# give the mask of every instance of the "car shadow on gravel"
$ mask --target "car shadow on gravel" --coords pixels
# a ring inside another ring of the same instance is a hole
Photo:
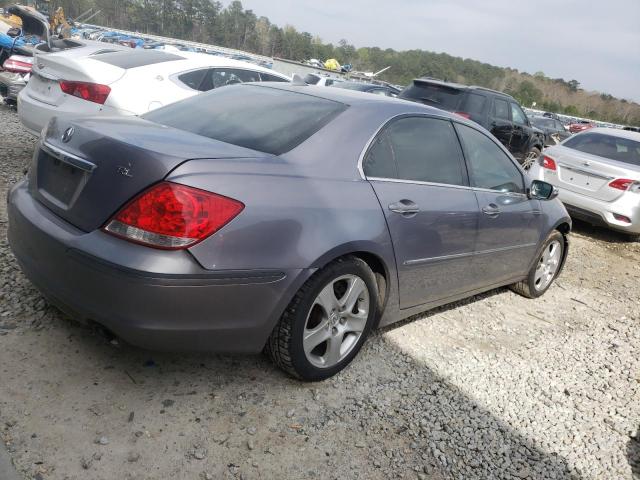
[[[635,436],[631,436],[627,444],[627,457],[632,473],[634,479],[640,479],[640,425],[636,432]]]
[[[576,219],[572,219],[572,230],[574,233],[583,235],[591,238],[595,240],[601,241],[613,244],[634,244],[635,242],[634,238],[629,235],[602,227],[595,226],[583,221]]]
[[[571,472],[564,458],[545,451],[535,440],[527,438],[426,365],[413,359],[391,342],[384,339],[383,334],[388,328],[381,329],[372,336],[352,365],[333,380],[311,384],[295,381],[285,376],[265,358],[260,356],[154,353],[124,344],[108,345],[86,327],[67,325],[79,353],[74,361],[95,363],[97,369],[125,373],[131,383],[102,375],[100,383],[103,391],[141,390],[149,397],[172,398],[167,392],[182,390],[188,395],[192,385],[208,385],[216,391],[217,398],[233,403],[239,395],[258,398],[265,405],[280,392],[286,392],[299,410],[317,402],[307,396],[309,387],[320,394],[322,404],[312,406],[319,409],[315,417],[312,408],[308,422],[320,426],[314,433],[321,436],[326,409],[344,413],[349,430],[375,431],[385,424],[384,444],[380,446],[380,436],[357,436],[370,447],[386,450],[387,435],[389,444],[400,442],[411,446],[412,452],[424,465],[425,478],[506,479],[580,479],[579,475]],[[496,290],[462,302],[467,303],[498,294],[503,290]],[[456,307],[455,305],[439,309],[427,315]],[[176,377],[180,378],[180,387],[173,387]],[[367,391],[360,388],[365,380],[369,386]],[[387,404],[390,392],[394,401]],[[306,434],[313,437],[311,430]]]

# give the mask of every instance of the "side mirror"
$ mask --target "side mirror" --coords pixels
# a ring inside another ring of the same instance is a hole
[[[528,191],[528,197],[532,199],[545,200],[549,200],[553,199],[557,197],[559,192],[557,188],[550,183],[539,180],[534,180],[531,185]]]

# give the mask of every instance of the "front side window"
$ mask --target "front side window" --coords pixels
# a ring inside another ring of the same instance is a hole
[[[503,192],[524,193],[523,179],[519,170],[497,144],[488,137],[477,130],[461,124],[456,124],[457,129],[465,149],[469,171],[471,186]]]
[[[495,99],[494,103],[495,115],[497,118],[505,120],[510,120],[509,113],[509,107],[508,103],[504,100],[499,99]]]
[[[203,91],[208,91],[215,88],[248,82],[257,82],[261,81],[259,72],[248,70],[228,68],[213,68],[208,71],[200,89]]]
[[[520,107],[516,104],[515,103],[511,103],[511,112],[513,120],[516,124],[526,125],[526,117],[524,113]]]
[[[455,185],[466,185],[462,152],[453,127],[448,120],[420,117],[405,117],[394,122],[385,129],[375,142],[365,158],[364,169],[366,175],[414,181]]]

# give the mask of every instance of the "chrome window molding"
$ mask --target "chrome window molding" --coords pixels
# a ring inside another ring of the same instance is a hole
[[[525,180],[528,178],[520,165],[502,143],[496,142],[484,132],[475,125],[470,122],[461,121],[446,115],[441,115],[434,113],[404,112],[393,116],[389,118],[380,126],[376,130],[366,143],[359,157],[357,167],[359,173],[362,180],[373,180],[423,185],[440,186],[452,188],[466,188],[478,191],[516,195],[529,198],[526,193],[511,192],[500,192],[496,190],[487,189],[476,187],[447,184],[442,184],[431,182],[425,182],[401,179],[396,179],[376,177],[367,177],[364,171],[363,166],[364,159],[372,143],[377,137],[389,124],[402,117],[418,117],[442,119],[451,122],[455,129],[455,124],[463,125],[472,128],[485,136],[501,150],[505,154],[520,173],[525,192],[527,189]],[[459,143],[462,150],[465,165],[467,162],[464,146],[461,140],[458,138]],[[459,136],[456,129],[456,134]]]

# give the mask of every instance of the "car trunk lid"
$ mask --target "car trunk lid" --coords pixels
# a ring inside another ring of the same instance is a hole
[[[32,195],[59,216],[81,230],[90,231],[100,227],[120,208],[133,197],[151,185],[162,180],[175,168],[189,159],[204,158],[251,158],[264,156],[264,153],[221,142],[140,119],[125,117],[106,117],[98,119],[90,118],[77,122],[56,118],[49,125],[47,133],[35,155],[29,174],[29,187]]]
[[[108,85],[120,79],[126,71],[119,67],[103,63],[87,57],[73,58],[72,57],[54,54],[38,54],[33,65],[32,75],[27,92],[30,97],[47,104],[58,106],[63,102],[66,94],[60,89],[59,80],[82,81]]]
[[[555,160],[557,168],[558,186],[567,190],[608,202],[615,200],[625,193],[622,190],[608,186],[614,179],[626,178],[634,180],[640,180],[640,168],[632,165],[605,158],[566,147],[559,146],[545,152],[549,156]]]

